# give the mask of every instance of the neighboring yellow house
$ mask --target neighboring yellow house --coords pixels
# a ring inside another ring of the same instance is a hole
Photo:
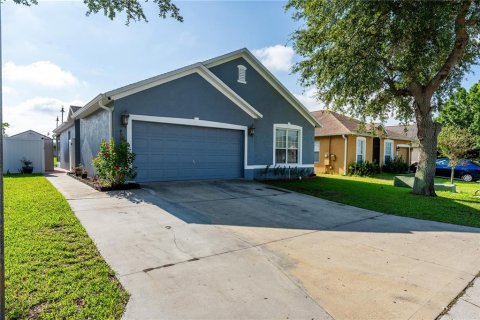
[[[364,124],[360,121],[356,119],[330,111],[321,110],[310,113],[318,120],[322,127],[315,129],[315,166],[321,173],[331,173],[346,174],[349,165],[354,162],[361,161],[377,162],[381,166],[387,161],[396,157],[401,157],[407,163],[411,163],[411,145],[412,139],[406,136],[393,131],[380,124]]]

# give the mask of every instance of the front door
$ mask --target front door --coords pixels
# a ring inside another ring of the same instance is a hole
[[[374,137],[373,140],[373,148],[372,161],[377,163],[378,165],[380,162],[380,138],[376,137]]]

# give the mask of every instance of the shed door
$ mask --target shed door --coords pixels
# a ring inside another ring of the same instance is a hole
[[[137,176],[136,180],[140,182],[155,181],[180,180],[225,179],[243,178],[244,131],[235,130],[179,125],[147,122],[133,121],[132,138],[132,148],[136,156],[134,165],[137,169]]]

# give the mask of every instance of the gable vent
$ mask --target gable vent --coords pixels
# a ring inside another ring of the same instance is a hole
[[[246,67],[242,65],[238,65],[238,82],[241,83],[246,84],[246,72],[247,68]]]

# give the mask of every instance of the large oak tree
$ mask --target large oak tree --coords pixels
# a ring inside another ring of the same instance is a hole
[[[448,1],[416,1],[306,0],[290,0],[286,8],[294,11],[293,17],[303,24],[293,35],[295,50],[303,59],[293,67],[295,71],[300,73],[302,85],[318,87],[318,97],[332,108],[346,110],[353,114],[383,119],[393,113],[403,121],[416,120],[421,151],[413,192],[420,195],[435,196],[434,185],[435,164],[437,148],[437,138],[442,126],[432,120],[443,99],[455,88],[472,65],[479,62],[480,54],[480,0]]]

